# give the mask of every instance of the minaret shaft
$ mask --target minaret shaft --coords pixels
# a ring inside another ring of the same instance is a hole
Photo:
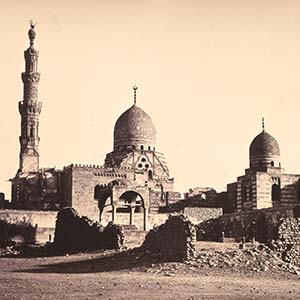
[[[30,41],[30,47],[24,52],[25,64],[25,72],[22,73],[23,89],[23,101],[19,101],[19,110],[21,117],[20,155],[19,171],[23,172],[34,172],[39,170],[39,141],[40,140],[38,132],[39,126],[39,117],[42,105],[38,100],[38,85],[40,78],[40,74],[37,70],[39,52],[34,47],[34,40],[35,36],[34,25],[32,22],[31,27],[28,33]]]

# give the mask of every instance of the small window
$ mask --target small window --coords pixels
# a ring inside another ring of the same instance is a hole
[[[271,166],[274,167],[274,161],[271,161]]]
[[[34,137],[34,129],[32,126],[30,129],[30,137]]]
[[[149,168],[149,164],[145,164],[145,168]]]
[[[141,160],[142,162],[146,162],[146,158],[143,157]]]
[[[136,149],[136,146],[134,145],[132,145],[132,149]]]
[[[149,146],[148,145],[148,150],[151,151],[151,147]]]
[[[138,163],[138,167],[141,168],[144,166],[140,163],[139,165]]]
[[[144,146],[142,144],[141,146],[141,150],[144,150]]]

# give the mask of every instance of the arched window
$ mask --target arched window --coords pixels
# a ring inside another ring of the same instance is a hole
[[[272,202],[276,202],[278,203],[280,202],[281,190],[279,185],[277,184],[273,184],[272,187]]]
[[[151,149],[151,147],[149,145],[148,148],[149,152]]]
[[[274,161],[271,161],[271,166],[274,167]]]
[[[34,128],[32,127],[30,127],[30,137],[34,137]]]
[[[141,146],[141,150],[144,150],[144,146],[142,144]]]

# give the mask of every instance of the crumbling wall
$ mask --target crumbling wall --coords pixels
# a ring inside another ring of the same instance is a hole
[[[184,213],[189,219],[191,221],[195,224],[198,224],[199,222],[203,222],[210,219],[214,219],[219,217],[223,215],[223,209],[221,208],[198,207],[185,207],[184,209]]]
[[[223,236],[222,232],[226,238],[232,238],[239,241],[244,237],[249,240],[255,237],[255,239],[261,242],[265,242],[276,238],[276,230],[282,218],[287,218],[297,216],[298,207],[291,207],[289,208],[272,208],[256,210],[251,211],[234,213],[221,216],[218,218],[206,221],[201,223],[196,226],[198,240],[202,240],[219,241]]]
[[[280,222],[277,228],[276,233],[276,240],[272,240],[269,245],[272,250],[276,252],[279,257],[284,261],[300,267],[300,218],[283,218]]]
[[[4,248],[8,246],[21,243],[24,244],[28,244],[33,243],[35,242],[36,228],[31,225],[30,223],[24,222],[11,223],[6,220],[0,219],[0,248]]]
[[[35,238],[34,243],[45,243],[53,238],[54,234],[55,227],[55,223],[57,212],[51,211],[38,211],[16,210],[7,209],[3,210],[0,210],[0,220],[3,220],[11,224],[29,224],[36,229],[35,234]]]
[[[90,249],[120,249],[123,245],[124,235],[121,226],[114,224],[111,221],[105,228],[98,223],[91,220],[84,216],[80,217],[75,209],[71,208],[63,208],[58,214],[56,223],[54,243],[54,247],[57,251],[64,252],[73,252],[84,251]]]
[[[163,224],[158,227],[154,228],[147,234],[144,242],[142,248],[146,250],[150,255],[164,261],[184,261],[189,259],[195,256],[195,248],[194,244],[196,240],[196,232],[194,226],[185,215],[181,214],[182,215],[171,215],[167,221]]]

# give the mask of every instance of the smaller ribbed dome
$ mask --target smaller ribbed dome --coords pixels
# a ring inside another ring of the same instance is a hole
[[[279,145],[275,138],[273,137],[264,130],[261,133],[254,138],[250,146],[250,157],[259,156],[270,156],[268,155],[275,156],[280,156],[280,150]]]

